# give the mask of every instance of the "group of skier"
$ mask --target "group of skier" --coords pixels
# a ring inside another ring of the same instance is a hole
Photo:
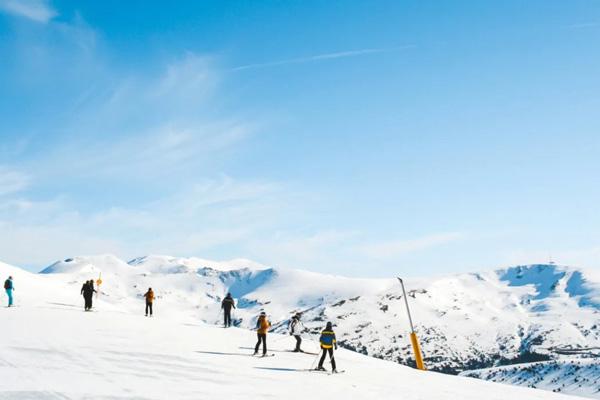
[[[83,285],[81,289],[81,293],[84,298],[84,307],[85,311],[91,311],[93,304],[93,294],[98,292],[94,287],[94,280],[87,280]],[[153,316],[153,304],[155,297],[153,290],[150,287],[144,295],[146,305],[145,312],[145,316]],[[9,304],[12,304],[12,297],[13,296],[9,295]],[[8,278],[11,279],[11,284],[12,286],[12,278]],[[6,288],[6,282],[4,287]],[[6,289],[8,293],[9,289]]]
[[[332,368],[332,373],[338,373],[334,356],[334,349],[337,350],[337,342],[332,322],[327,322],[325,329],[321,333],[319,341],[322,352],[316,371],[325,371],[323,365],[328,354],[330,359]],[[253,355],[258,355],[262,344],[262,356],[267,356],[267,334],[271,328],[271,324],[267,317],[266,313],[262,311],[259,316],[256,323],[257,339]],[[295,338],[296,344],[293,352],[305,352],[301,349],[302,339],[301,335],[306,330],[301,321],[302,313],[296,313],[291,319],[288,326],[289,334]],[[221,304],[224,316],[224,328],[231,327],[231,310],[235,308],[235,303],[230,293],[227,293]]]
[[[326,370],[323,366],[327,355],[329,355],[333,373],[337,372],[333,349],[337,349],[337,342],[333,327],[331,322],[327,322],[326,327],[321,333],[319,341],[322,354],[316,370],[321,371]],[[267,356],[267,337],[271,324],[263,310],[258,317],[256,326],[257,336],[257,342],[254,349],[254,355],[258,355],[262,344],[262,355]],[[306,330],[301,321],[302,313],[296,313],[291,319],[288,326],[289,330],[289,334],[295,338],[296,344],[293,352],[305,352],[301,349],[302,339],[301,335]],[[98,292],[94,287],[94,280],[88,280],[82,285],[81,292],[84,298],[84,307],[85,311],[91,311],[93,304],[93,294]],[[231,313],[232,309],[235,309],[235,302],[230,293],[227,293],[221,304],[224,316],[224,328],[231,327],[232,322]],[[150,287],[144,295],[146,305],[145,316],[153,316],[153,304],[155,297],[154,290]],[[15,290],[12,276],[9,276],[3,285],[8,298],[8,307],[13,307],[13,291]]]

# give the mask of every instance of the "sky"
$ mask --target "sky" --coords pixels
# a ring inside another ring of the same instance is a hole
[[[124,259],[155,253],[221,260],[247,258],[263,264],[352,276],[420,276],[484,270],[518,264],[552,261],[600,270],[600,4],[597,0],[465,1],[182,1],[171,4],[155,1],[0,0],[0,260],[36,271],[57,260],[77,255],[112,253]]]

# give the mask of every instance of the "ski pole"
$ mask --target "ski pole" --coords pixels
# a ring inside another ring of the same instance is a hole
[[[403,281],[400,277],[396,278],[399,280],[402,287],[403,295],[405,302],[411,330],[410,336],[413,349],[415,356],[416,365],[418,370],[426,370],[424,364],[417,336],[414,327],[411,315]]]
[[[321,354],[320,355],[318,351],[317,354],[314,359],[311,365],[311,370],[315,369],[315,365],[319,359],[319,358]]]

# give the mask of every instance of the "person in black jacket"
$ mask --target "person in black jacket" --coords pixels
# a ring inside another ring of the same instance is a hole
[[[224,314],[224,327],[227,327],[226,328],[231,326],[231,308],[235,309],[236,308],[234,302],[234,301],[230,293],[227,293],[226,297],[223,299],[222,303],[222,307]]]
[[[85,281],[84,284],[83,284],[80,292],[84,299],[84,308],[86,312],[88,310],[88,306],[87,293],[87,289],[89,282],[90,281]]]
[[[85,311],[90,311],[92,308],[93,295],[96,291],[93,284],[93,280],[89,280],[84,283],[81,290],[81,294],[83,295],[85,303]]]

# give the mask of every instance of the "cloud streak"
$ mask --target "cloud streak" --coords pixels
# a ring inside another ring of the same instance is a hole
[[[0,253],[5,261],[20,265],[35,265],[40,268],[54,260],[77,254],[113,253],[125,259],[152,253],[187,255],[207,254],[215,257],[215,249],[227,247],[240,248],[255,237],[265,237],[281,219],[290,214],[286,188],[266,182],[238,181],[224,175],[220,180],[207,181],[157,200],[150,200],[127,207],[114,206],[98,211],[82,210],[67,197],[59,198],[49,202],[17,201],[0,202]]]
[[[161,69],[150,74],[123,74],[106,65],[98,74],[97,81],[103,83],[90,89],[70,112],[77,117],[69,119],[68,123],[59,129],[66,133],[65,138],[59,138],[36,160],[36,164],[45,164],[44,168],[30,167],[47,182],[61,175],[63,180],[74,179],[103,180],[107,178],[123,181],[163,183],[173,186],[175,176],[178,182],[198,178],[198,171],[215,173],[215,158],[235,147],[248,138],[256,131],[257,123],[239,119],[231,115],[222,115],[211,108],[211,102],[219,98],[219,71],[214,68],[209,58],[189,53],[171,60]]]
[[[396,240],[388,241],[366,245],[362,249],[364,254],[370,257],[378,259],[385,259],[419,251],[447,244],[464,238],[466,236],[459,232],[444,233],[434,234],[419,238],[407,240]]]
[[[20,172],[13,170],[0,166],[0,196],[11,194],[24,190],[29,184],[30,178],[29,176]]]
[[[404,45],[406,46],[401,46],[385,48],[372,48],[335,52],[315,55],[304,57],[282,60],[270,62],[249,64],[232,68],[231,71],[240,71],[253,69],[257,69],[281,66],[314,62],[337,59],[355,57],[373,54],[384,53],[414,48],[414,45]]]
[[[22,17],[41,23],[46,23],[59,14],[50,6],[46,0],[0,0],[0,10],[13,15]]]
[[[589,22],[584,22],[572,24],[567,26],[567,28],[574,29],[580,29],[593,28],[600,27],[600,22],[595,21],[591,21]]]

